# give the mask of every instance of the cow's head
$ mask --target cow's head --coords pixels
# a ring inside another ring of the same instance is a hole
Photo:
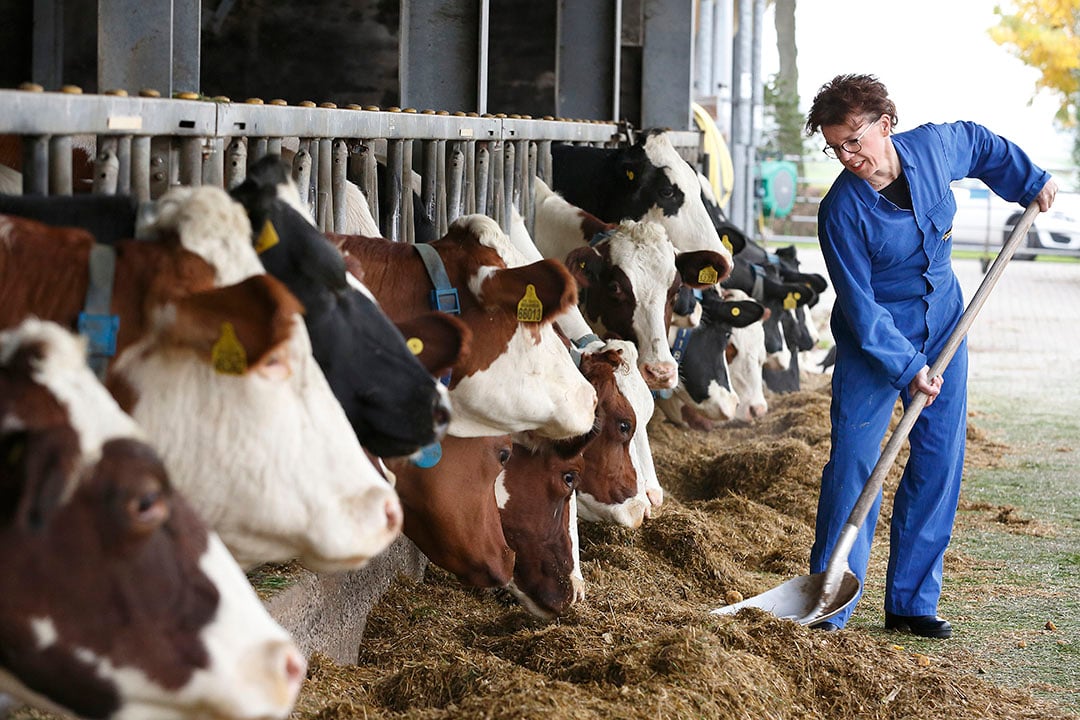
[[[402,336],[382,311],[369,291],[355,275],[347,272],[345,258],[310,221],[309,216],[297,210],[299,199],[288,168],[278,156],[266,156],[252,167],[246,180],[230,193],[243,204],[252,221],[252,239],[267,272],[283,282],[302,304],[314,355],[362,444],[377,455],[387,457],[408,455],[421,446],[435,442],[444,435],[449,424],[450,407],[437,382],[420,363]]]
[[[433,467],[421,468],[408,461],[395,461],[390,464],[397,478],[396,487],[404,512],[404,532],[432,562],[454,574],[465,585],[480,587],[503,587],[512,581],[516,554],[507,545],[495,496],[495,486],[511,454],[512,443],[508,435],[499,436],[471,438],[446,437],[441,444],[441,460]]]
[[[633,455],[635,451],[633,444],[635,434],[645,434],[646,416],[640,420],[629,397],[624,394],[617,380],[618,373],[634,372],[632,364],[627,365],[621,348],[608,347],[603,351],[583,354],[580,369],[596,390],[599,400],[597,411],[598,435],[584,450],[585,465],[577,493],[579,517],[590,521],[611,522],[635,528],[641,524],[649,504],[638,478]]]
[[[56,325],[30,320],[0,335],[0,541],[5,549],[0,561],[0,689],[46,709],[88,717],[283,718],[288,715],[305,674],[306,662],[286,633],[269,616],[229,552],[172,487],[163,462],[86,366],[83,343]],[[217,478],[216,468],[206,467],[203,472]]]
[[[666,131],[654,129],[642,134],[634,145],[626,149],[613,182],[617,185],[617,218],[651,219],[664,225],[671,243],[681,252],[697,250],[711,250],[725,257],[725,267],[718,268],[721,281],[730,272],[732,265],[732,251],[723,244],[703,201],[697,173],[675,149]]]
[[[736,419],[751,421],[761,417],[767,412],[768,406],[765,396],[762,371],[766,358],[763,322],[754,322],[745,326],[732,328],[731,336],[726,349],[726,355],[732,390],[738,395],[739,402],[736,412]],[[727,301],[750,301],[749,297],[740,290],[726,290],[723,295]],[[769,315],[771,311],[765,310],[765,316]]]
[[[450,276],[462,279],[455,283],[461,299],[461,319],[474,330],[470,353],[454,367],[450,388],[454,411],[450,432],[462,437],[531,431],[548,438],[568,438],[584,433],[592,426],[596,401],[595,391],[579,373],[551,322],[577,302],[576,284],[562,263],[551,259],[525,264],[494,221],[484,216],[470,215],[456,220],[445,237],[434,243]]]
[[[638,348],[642,374],[652,389],[673,388],[677,380],[677,367],[667,342],[667,331],[677,290],[684,284],[696,288],[711,287],[728,263],[721,255],[712,251],[699,251],[677,254],[668,239],[662,225],[653,222],[623,221],[606,236],[590,245],[577,248],[566,255],[566,264],[582,289],[582,311],[599,332],[634,342]]]
[[[515,444],[505,471],[496,486],[496,494],[507,544],[516,552],[513,583],[508,588],[532,614],[545,619],[564,613],[578,596],[572,575],[575,568],[574,545],[570,527],[574,492],[579,483],[585,462],[581,452],[591,433],[568,445],[546,440],[532,447]]]
[[[118,396],[126,398],[133,416],[155,441],[178,487],[188,496],[244,566],[296,558],[316,571],[359,567],[389,544],[400,532],[401,512],[396,496],[363,452],[341,408],[313,357],[297,301],[280,282],[262,274],[232,286],[196,293],[159,308],[151,331],[116,359],[110,380]]]

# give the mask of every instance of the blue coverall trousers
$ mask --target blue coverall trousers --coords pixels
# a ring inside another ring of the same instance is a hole
[[[967,427],[966,407],[967,349],[965,340],[945,370],[942,391],[930,407],[924,409],[910,432],[910,455],[895,494],[891,526],[889,559],[886,580],[885,611],[902,616],[935,615],[941,590],[943,556],[950,539],[959,498]],[[898,394],[907,408],[911,397],[906,389],[898,393],[860,350],[839,346],[832,384],[832,454],[823,472],[811,561],[811,573],[824,572],[842,528],[877,461]],[[863,585],[882,496],[879,492],[850,552],[849,566]],[[831,621],[843,627],[856,606],[854,602]],[[927,356],[935,359],[941,347],[928,349]]]

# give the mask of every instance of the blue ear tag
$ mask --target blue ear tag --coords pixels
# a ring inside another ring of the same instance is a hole
[[[666,400],[671,398],[673,394],[673,389],[662,389],[660,390],[653,390],[652,394],[655,399],[661,399]]]
[[[413,464],[418,467],[427,469],[435,466],[442,458],[441,444],[437,442],[423,447],[419,450],[410,459]]]

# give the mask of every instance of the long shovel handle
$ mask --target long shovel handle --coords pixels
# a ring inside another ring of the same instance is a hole
[[[840,577],[847,566],[847,561],[854,538],[865,519],[881,487],[899,452],[901,445],[907,438],[928,399],[925,393],[917,391],[913,396],[899,423],[886,444],[865,486],[852,509],[844,529],[845,537],[842,542],[837,543],[827,569],[826,586],[839,586]],[[952,359],[986,300],[1020,243],[1030,228],[1039,209],[1037,202],[1032,201],[1016,224],[1002,249],[988,270],[982,282],[947,340],[944,348],[929,370],[928,377],[932,378],[940,375]]]

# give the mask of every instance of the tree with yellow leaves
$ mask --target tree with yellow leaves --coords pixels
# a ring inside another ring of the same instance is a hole
[[[1080,125],[1078,115],[1080,107],[1080,0],[1012,0],[1016,11],[1010,14],[997,5],[995,12],[1000,18],[999,24],[989,29],[990,37],[999,44],[1009,48],[1026,64],[1040,70],[1042,74],[1036,84],[1036,88],[1049,90],[1059,96],[1060,106],[1056,118],[1061,124],[1074,129],[1073,161],[1080,166]]]

